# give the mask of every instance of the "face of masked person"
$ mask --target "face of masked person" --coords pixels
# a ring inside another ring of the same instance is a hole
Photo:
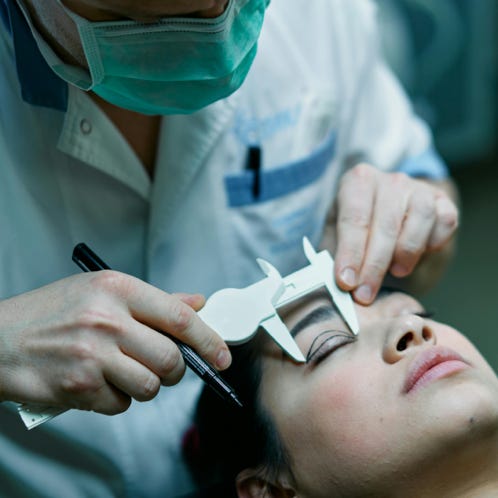
[[[144,114],[157,115],[191,113],[229,95],[239,88],[246,76],[254,58],[268,0],[190,1],[166,2],[161,9],[160,2],[144,2],[141,7],[126,7],[118,0],[106,2],[98,1],[78,3],[57,1],[76,27],[87,70],[55,59],[39,44],[42,53],[51,67],[62,79],[86,91],[90,90],[113,105]]]

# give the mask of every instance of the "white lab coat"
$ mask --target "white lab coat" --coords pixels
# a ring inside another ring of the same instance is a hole
[[[86,241],[111,267],[140,277],[168,291],[202,292],[207,295],[222,287],[243,287],[263,277],[254,259],[262,257],[275,265],[284,276],[304,263],[301,239],[306,235],[316,247],[341,174],[354,160],[365,159],[385,170],[400,169],[427,176],[444,177],[444,168],[432,148],[428,128],[415,117],[404,94],[379,57],[373,5],[369,0],[273,0],[268,9],[256,59],[244,85],[234,95],[195,114],[163,118],[154,181],[150,180],[133,152],[112,124],[83,92],[69,88],[67,112],[28,104],[21,97],[11,36],[0,23],[0,281],[0,298],[10,297],[79,271],[71,261],[72,248],[77,242]],[[28,433],[9,402],[0,405],[0,496],[170,498],[189,492],[193,486],[181,458],[180,441],[189,421],[200,385],[190,374],[176,388],[164,388],[151,403],[134,403],[127,413],[113,417],[74,411],[66,413]],[[261,148],[262,160],[258,179],[246,166],[250,146]]]

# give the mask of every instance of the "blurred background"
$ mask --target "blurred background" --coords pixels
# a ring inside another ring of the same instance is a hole
[[[410,95],[417,111],[432,127],[437,148],[450,167],[451,173],[459,188],[461,197],[461,222],[455,258],[440,284],[422,299],[427,309],[435,312],[438,318],[451,324],[472,338],[498,373],[498,0],[376,0],[379,7],[384,51],[389,62]]]

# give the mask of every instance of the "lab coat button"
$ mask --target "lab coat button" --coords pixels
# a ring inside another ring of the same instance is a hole
[[[86,135],[90,134],[92,130],[92,126],[90,122],[86,118],[82,118],[80,122],[80,129],[83,134]]]

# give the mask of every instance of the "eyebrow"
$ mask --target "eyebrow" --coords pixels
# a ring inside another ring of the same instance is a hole
[[[339,315],[332,305],[323,305],[316,308],[309,313],[294,325],[290,331],[290,334],[294,337],[301,332],[306,328],[312,325],[326,321],[339,316]]]
[[[290,331],[291,336],[294,337],[308,327],[312,325],[326,321],[341,316],[336,310],[333,304],[328,305],[323,305],[314,309],[295,324]],[[377,295],[375,301],[381,300],[397,292],[410,296],[412,295],[398,288],[389,286],[382,286]]]
[[[326,304],[316,308],[305,316],[295,324],[290,331],[291,336],[294,337],[308,327],[340,316],[333,304]],[[409,296],[410,295],[402,290],[395,287],[382,286],[379,291],[375,299],[380,301],[385,298],[396,292],[400,292]]]
[[[374,302],[382,299],[389,296],[394,293],[400,293],[405,295],[409,297],[415,298],[411,293],[405,290],[398,287],[384,285],[379,289],[378,293]]]

